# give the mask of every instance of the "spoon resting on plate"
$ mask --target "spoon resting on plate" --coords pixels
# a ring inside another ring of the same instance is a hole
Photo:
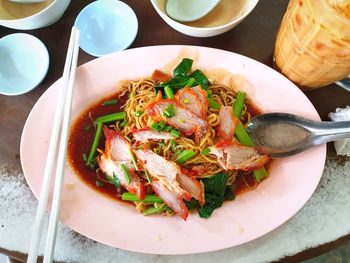
[[[255,144],[257,149],[262,152],[273,158],[290,156],[301,152],[313,146],[323,144],[332,141],[350,138],[350,121],[338,122],[332,122],[314,121],[295,115],[283,113],[266,113],[253,118],[247,126],[246,129],[251,138]]]
[[[189,22],[197,20],[205,16],[215,8],[220,1],[221,0],[167,0],[166,5],[166,12],[171,18],[180,22]]]

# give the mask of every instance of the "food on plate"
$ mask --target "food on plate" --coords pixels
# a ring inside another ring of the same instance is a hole
[[[137,210],[145,215],[158,214],[177,215],[186,220],[191,210],[198,210],[200,217],[209,218],[214,210],[222,206],[224,200],[232,200],[237,194],[255,188],[261,180],[268,176],[265,168],[269,163],[269,158],[256,150],[244,127],[251,117],[260,113],[243,92],[216,82],[208,79],[200,69],[192,70],[192,59],[184,58],[180,64],[176,66],[172,75],[156,69],[150,78],[133,81],[121,81],[122,91],[94,104],[76,119],[72,126],[69,140],[68,161],[73,170],[90,185],[111,196],[134,204]]]

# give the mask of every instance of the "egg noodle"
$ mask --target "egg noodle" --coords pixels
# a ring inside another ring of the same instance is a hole
[[[229,175],[227,184],[232,185],[235,180],[237,174],[237,170],[233,171],[225,171],[218,162],[216,156],[203,154],[202,151],[208,147],[215,144],[216,136],[216,129],[220,122],[219,115],[219,110],[209,107],[208,112],[207,120],[209,127],[205,135],[198,144],[194,140],[193,136],[189,137],[182,136],[174,139],[176,143],[175,149],[171,147],[170,140],[164,141],[164,146],[159,148],[158,154],[164,157],[168,160],[175,160],[179,152],[186,150],[192,150],[197,154],[193,157],[181,165],[188,169],[195,167],[200,167],[204,173],[198,174],[197,178],[206,178],[211,177],[219,173],[224,172]],[[126,124],[123,128],[119,120],[115,124],[108,126],[120,132],[124,135],[132,138],[132,128],[140,129],[150,127],[153,122],[152,118],[147,114],[146,107],[151,103],[156,101],[157,95],[155,91],[156,82],[151,79],[143,79],[136,81],[123,81],[119,83],[123,88],[120,96],[124,96],[128,95],[128,99],[122,108],[126,115]],[[232,88],[218,84],[210,84],[209,88],[212,92],[212,98],[217,102],[225,106],[233,106],[236,97],[236,93]],[[136,209],[141,212],[151,205],[157,208],[163,204],[155,203],[151,204],[142,202],[135,202]],[[251,115],[248,111],[245,104],[240,119],[243,125],[250,121]],[[150,184],[146,183],[147,192],[152,192]],[[137,116],[136,112],[143,112],[142,116]],[[147,182],[144,174],[139,175]],[[170,210],[166,210],[166,214],[172,214]],[[251,188],[256,186],[247,186]]]

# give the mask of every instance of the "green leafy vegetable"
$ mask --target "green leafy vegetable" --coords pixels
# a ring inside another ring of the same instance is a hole
[[[192,87],[195,82],[196,84],[196,82],[195,78],[190,78],[186,84],[186,87]]]
[[[167,85],[174,92],[186,86],[191,87],[195,85],[201,85],[201,87],[207,90],[209,82],[206,76],[198,69],[197,69],[191,73],[190,74],[191,67],[192,69],[193,60],[192,60],[188,58],[184,58],[180,64],[174,69],[173,74],[174,77],[166,83],[162,83],[158,84],[155,88],[155,92],[158,93],[158,91],[163,91]]]
[[[128,192],[126,192],[122,194],[122,200],[128,201],[139,202],[150,202],[163,203],[163,200],[159,197],[153,194],[147,194],[144,199],[140,199],[135,195]]]
[[[105,101],[101,104],[104,106],[108,106],[117,104],[119,100],[117,99],[113,99]]]
[[[182,164],[184,163],[196,155],[196,152],[195,152],[191,150],[185,150],[181,152],[176,159],[176,161],[178,164]]]
[[[218,109],[218,111],[221,107],[221,105],[213,99],[212,98],[208,98],[209,106],[211,108]]]
[[[184,58],[179,65],[177,65],[173,72],[174,77],[178,76],[179,75],[183,76],[187,76],[187,75],[191,69],[192,68],[193,60],[188,58]]]
[[[253,171],[254,176],[256,181],[259,182],[264,178],[268,176],[268,174],[265,168],[263,168],[265,167],[261,168],[257,170]]]
[[[163,207],[153,207],[146,209],[143,213],[143,215],[148,216],[148,215],[160,213],[165,211],[166,210],[166,206],[161,206]]]
[[[238,121],[238,122],[235,128],[235,134],[241,144],[252,147],[254,147],[254,144],[250,138],[248,134],[244,128],[242,123],[240,122],[242,121]]]
[[[203,73],[203,72],[198,69],[194,70],[189,76],[191,78],[193,78],[197,81],[193,84],[198,85],[200,85],[203,89],[208,90],[208,86],[209,82],[207,78]]]
[[[236,98],[233,106],[234,116],[239,119],[241,115],[241,113],[244,107],[244,105],[246,94],[245,92],[238,91],[237,95],[236,93]]]
[[[168,85],[164,87],[164,91],[166,98],[172,99],[174,98],[174,94],[172,89],[168,86]]]
[[[96,124],[102,123],[106,123],[119,120],[125,119],[126,115],[126,113],[124,112],[119,112],[115,113],[98,117],[95,121]]]
[[[126,126],[127,122],[126,118],[125,120],[124,118],[123,122],[120,123],[120,127],[123,128]]]
[[[217,208],[221,207],[224,200],[225,196],[226,185],[228,180],[228,175],[223,173],[220,173],[210,178],[206,178],[202,180],[205,190],[205,204],[203,207],[199,208],[199,213],[200,217],[205,218],[209,218],[214,210]]]
[[[198,200],[197,200],[193,198],[192,197],[190,201],[188,201],[184,200],[185,203],[189,211],[195,210],[194,209],[199,207],[199,203]]]
[[[98,146],[102,131],[102,127],[103,123],[101,122],[99,123],[97,123],[97,127],[95,135],[93,141],[91,149],[86,163],[87,166],[93,169],[95,166],[95,156],[96,150]]]

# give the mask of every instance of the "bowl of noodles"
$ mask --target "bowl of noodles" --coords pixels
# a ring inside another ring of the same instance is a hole
[[[251,143],[244,129],[251,117],[266,112],[276,111],[296,114],[315,120],[319,119],[317,112],[302,92],[288,80],[265,65],[240,55],[225,51],[201,47],[167,46],[159,46],[134,49],[116,53],[93,61],[84,65],[77,70],[74,101],[72,107],[72,118],[62,199],[61,221],[76,231],[102,243],[119,248],[139,252],[161,254],[185,254],[211,251],[242,244],[267,233],[282,224],[296,213],[311,196],[321,178],[325,157],[325,146],[320,146],[291,157],[271,161],[269,157],[257,151]],[[21,142],[21,159],[25,177],[34,194],[38,197],[43,172],[54,111],[53,105],[62,84],[60,79],[42,95],[32,110],[25,125]],[[48,128],[37,130],[38,126]]]

